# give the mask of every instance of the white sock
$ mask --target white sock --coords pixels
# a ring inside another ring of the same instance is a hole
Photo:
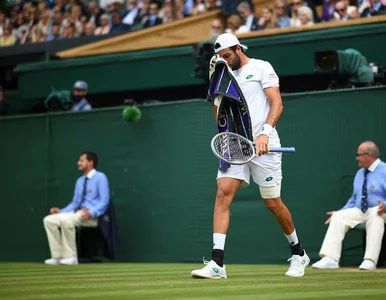
[[[293,232],[289,235],[285,235],[290,245],[293,246],[299,243],[298,237],[297,236],[295,228]]]
[[[218,233],[214,233],[213,236],[213,249],[215,249],[224,250],[226,235],[227,234]]]

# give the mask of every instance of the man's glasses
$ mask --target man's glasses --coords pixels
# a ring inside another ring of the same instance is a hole
[[[219,26],[211,26],[212,29],[216,30],[220,30],[222,28]]]
[[[293,2],[292,1],[291,6],[294,6],[301,5],[301,2]]]
[[[369,154],[366,152],[362,153],[356,153],[356,156],[358,157]]]
[[[345,12],[347,10],[345,9],[336,9],[336,12]]]

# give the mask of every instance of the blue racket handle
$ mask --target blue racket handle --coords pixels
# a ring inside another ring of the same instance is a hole
[[[293,147],[274,147],[270,148],[269,152],[274,152],[291,153],[295,153],[295,148]]]

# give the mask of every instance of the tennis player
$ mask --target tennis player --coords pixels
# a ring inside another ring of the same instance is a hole
[[[289,269],[284,275],[294,277],[304,276],[305,270],[310,261],[298,238],[290,212],[280,198],[282,177],[281,162],[282,158],[281,153],[268,153],[268,147],[281,147],[280,140],[275,127],[278,122],[283,110],[283,106],[279,88],[279,79],[270,63],[260,60],[247,57],[244,52],[248,48],[240,43],[236,36],[228,32],[219,36],[215,42],[214,47],[216,55],[212,59],[212,67],[214,66],[213,61],[220,57],[225,60],[232,71],[247,102],[254,132],[257,157],[245,165],[232,165],[224,171],[218,171],[217,180],[217,191],[214,212],[213,245],[212,260],[203,263],[207,264],[201,269],[192,271],[191,276],[195,278],[227,278],[225,265],[223,264],[226,235],[229,226],[230,208],[233,199],[238,189],[249,185],[251,174],[254,182],[259,186],[261,196],[267,208],[276,218],[289,243],[292,254]],[[219,101],[214,101],[213,112],[216,118]]]

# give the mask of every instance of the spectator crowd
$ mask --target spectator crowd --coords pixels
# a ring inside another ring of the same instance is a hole
[[[22,0],[16,0],[16,2],[6,10],[0,12],[0,47],[22,44],[26,44],[94,35],[104,35],[112,33],[122,33],[126,31],[133,31],[179,20],[189,16],[193,16],[222,7],[223,12],[226,17],[226,24],[216,23],[212,25],[212,36],[225,31],[236,34],[272,28],[284,28],[304,25],[308,26],[318,22],[336,22],[359,18],[363,18],[386,14],[386,0],[325,0],[322,6],[321,15],[317,13],[313,0],[306,1],[300,0],[269,0],[273,3],[264,7],[259,15],[255,12],[252,0],[239,1],[235,0],[162,0],[158,1],[150,0],[102,0],[98,1],[78,0],[44,0],[40,1]]]

